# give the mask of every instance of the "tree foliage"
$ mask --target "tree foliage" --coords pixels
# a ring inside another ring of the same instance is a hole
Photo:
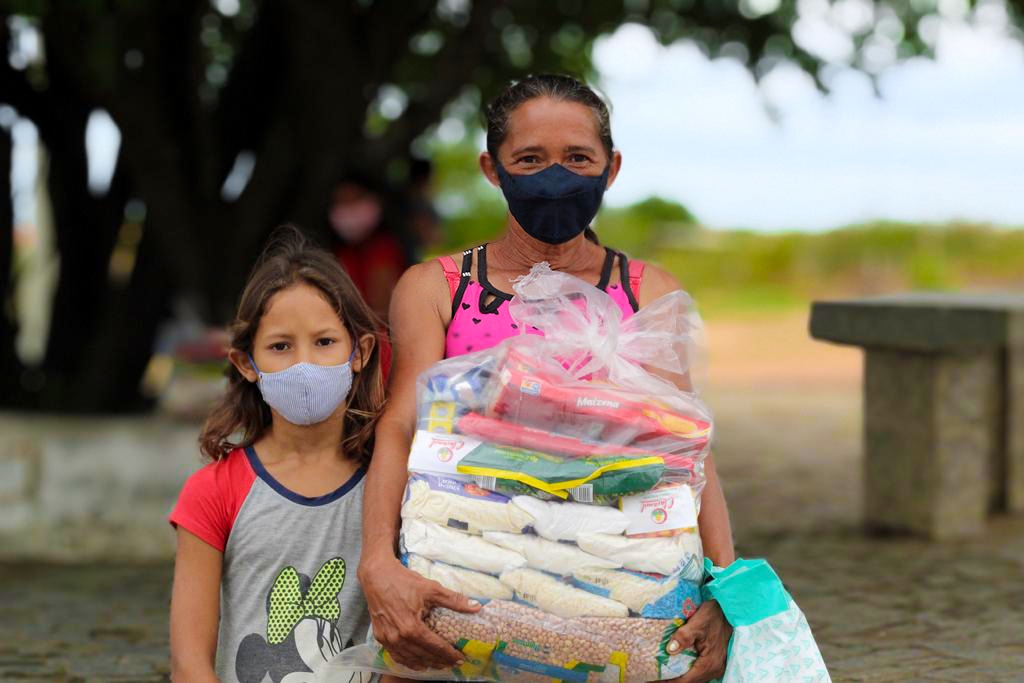
[[[115,411],[139,407],[138,382],[149,358],[156,329],[178,297],[189,301],[207,321],[223,323],[270,228],[287,220],[318,230],[332,184],[347,171],[400,176],[408,150],[452,107],[475,108],[514,78],[528,72],[559,71],[588,76],[593,39],[630,20],[648,25],[663,43],[692,39],[712,53],[744,54],[750,68],[761,71],[782,59],[795,61],[814,74],[821,60],[792,41],[791,29],[799,14],[794,0],[238,0],[8,0],[0,6],[0,43],[10,55],[26,30],[41,37],[45,50],[31,63],[0,62],[0,100],[34,123],[50,158],[47,179],[61,266],[45,360],[30,391],[22,380],[25,372],[13,351],[14,326],[10,302],[11,213],[5,172],[0,192],[0,320],[0,403],[45,409]],[[98,196],[88,190],[84,133],[92,112],[107,111],[123,136],[110,189]],[[904,29],[899,41],[905,54],[927,52],[928,44],[917,34],[917,18],[935,10],[930,0],[902,0],[875,5],[880,14],[898,16]],[[133,240],[134,266],[126,277],[112,276],[111,256],[125,239]],[[225,181],[237,164],[252,163],[251,175],[240,193],[225,192]],[[0,163],[8,169],[10,141],[3,130]],[[870,27],[851,38],[860,50],[873,36]],[[1023,0],[1012,0],[1010,10],[1019,16]],[[142,231],[124,232],[129,223]]]

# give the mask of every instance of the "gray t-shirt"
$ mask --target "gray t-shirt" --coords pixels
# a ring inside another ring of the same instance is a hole
[[[360,554],[364,467],[359,469],[348,481],[332,493],[312,499],[287,490],[268,473],[252,448],[232,452],[227,458],[200,469],[186,482],[170,521],[188,530],[224,553],[216,669],[221,681],[244,683],[300,683],[313,680],[313,674],[341,650],[365,639],[370,622],[368,609],[356,577]],[[352,681],[369,681],[370,674],[353,674]]]

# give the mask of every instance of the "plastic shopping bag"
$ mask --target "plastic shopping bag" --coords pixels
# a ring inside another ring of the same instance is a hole
[[[717,600],[727,620],[735,628],[730,643],[725,675],[720,683],[773,683],[784,682],[829,683],[831,679],[804,614],[795,603],[770,565],[764,560],[737,560],[726,568],[715,567],[707,558],[704,566],[711,579],[703,588],[705,598]]]
[[[534,329],[542,334],[525,334],[486,350],[441,361],[419,376],[417,388],[417,430],[408,461],[409,478],[402,510],[401,548],[403,562],[412,570],[484,604],[476,615],[435,608],[426,619],[429,626],[464,654],[465,663],[454,669],[418,672],[399,666],[376,640],[347,650],[319,674],[328,681],[332,667],[367,670],[420,679],[519,682],[636,683],[679,677],[691,667],[695,652],[667,655],[668,639],[700,606],[703,556],[697,522],[712,431],[711,415],[691,385],[700,356],[700,322],[686,293],[669,293],[626,320],[611,297],[591,285],[541,264],[516,284],[510,312],[521,329]]]

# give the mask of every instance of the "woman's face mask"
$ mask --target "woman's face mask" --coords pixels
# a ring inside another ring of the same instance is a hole
[[[590,224],[598,212],[607,183],[611,166],[607,166],[601,176],[585,176],[577,174],[558,164],[554,164],[537,173],[526,175],[514,175],[507,172],[501,164],[495,161],[501,188],[513,216],[530,236],[549,244],[562,244],[581,234]]]
[[[353,373],[351,363],[355,353],[354,348],[347,362],[339,365],[327,366],[310,363],[297,363],[279,372],[264,373],[259,370],[251,356],[250,361],[259,378],[258,385],[265,402],[291,424],[306,426],[322,422],[332,415],[349,394],[353,381]]]

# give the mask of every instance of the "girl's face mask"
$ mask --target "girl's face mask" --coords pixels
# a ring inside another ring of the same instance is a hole
[[[306,426],[322,422],[332,415],[340,404],[345,400],[351,389],[353,378],[351,362],[355,354],[354,347],[348,361],[340,365],[326,366],[309,363],[297,363],[279,372],[265,373],[260,371],[250,354],[250,361],[259,378],[258,385],[265,402],[291,424]]]
[[[537,173],[526,175],[514,175],[507,172],[501,164],[495,161],[501,188],[513,216],[530,236],[549,244],[562,244],[581,234],[589,225],[598,212],[607,183],[611,167],[610,163],[600,176],[585,176],[577,174],[558,164],[554,164]]]

